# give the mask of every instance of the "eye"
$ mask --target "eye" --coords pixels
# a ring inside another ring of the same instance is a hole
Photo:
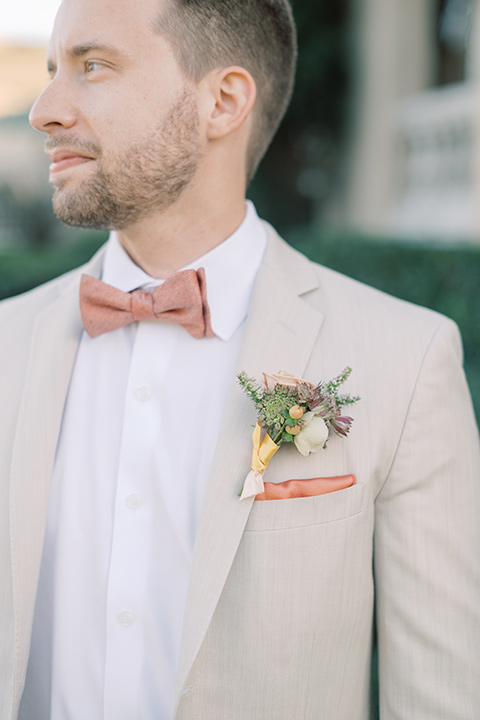
[[[90,74],[100,67],[102,67],[100,62],[95,61],[91,61],[91,60],[85,62],[85,73]]]

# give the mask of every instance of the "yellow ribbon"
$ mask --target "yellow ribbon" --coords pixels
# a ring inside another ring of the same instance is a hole
[[[267,433],[262,441],[261,438],[261,424],[257,423],[252,436],[253,446],[251,470],[246,477],[240,497],[242,499],[253,497],[258,494],[264,492],[264,486],[262,478],[262,474],[267,468],[269,462],[277,451],[280,446],[275,443]]]
[[[261,424],[257,422],[257,423],[252,436],[253,446],[251,469],[258,472],[263,473],[267,468],[269,462],[277,451],[280,446],[275,443],[267,433],[262,441],[261,438]]]

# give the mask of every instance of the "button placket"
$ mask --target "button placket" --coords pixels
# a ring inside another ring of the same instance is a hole
[[[147,385],[142,385],[137,388],[135,392],[136,399],[142,402],[147,402],[151,399],[153,394],[151,388]]]
[[[121,627],[126,628],[130,627],[134,623],[135,619],[133,614],[128,611],[123,611],[118,615],[117,620]]]
[[[108,590],[107,649],[105,671],[105,720],[113,720],[120,712],[124,717],[136,706],[141,679],[141,655],[144,644],[144,599],[147,593],[151,555],[151,530],[153,522],[151,500],[152,473],[151,466],[151,446],[159,431],[154,389],[155,378],[151,371],[152,359],[148,356],[149,344],[143,331],[147,327],[140,323],[136,336],[132,354],[126,396],[121,448],[119,460]],[[123,701],[120,709],[117,698],[119,685],[125,688]]]
[[[143,499],[141,495],[137,493],[130,493],[126,498],[125,502],[128,508],[132,510],[136,510],[140,508],[143,503]]]

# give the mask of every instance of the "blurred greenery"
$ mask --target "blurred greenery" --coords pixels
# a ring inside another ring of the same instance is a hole
[[[3,245],[9,245],[8,238],[4,236],[7,231],[15,240],[15,246],[21,246],[42,247],[50,245],[57,239],[62,237],[64,229],[53,213],[50,190],[45,182],[48,193],[22,192],[15,190],[4,181],[0,186],[0,218],[3,229],[1,240]]]
[[[474,401],[477,417],[480,421],[480,303],[478,299],[478,279],[480,275],[480,246],[449,247],[425,246],[346,235],[327,233],[313,226],[306,226],[290,232],[286,237],[290,242],[312,259],[396,296],[441,312],[454,319],[459,326],[464,340],[465,366]],[[0,252],[0,297],[15,295],[83,263],[91,256],[105,239],[105,232],[81,233],[75,241],[55,247]]]
[[[19,294],[30,289],[86,262],[106,239],[107,235],[101,232],[80,233],[75,241],[57,246],[23,248],[18,250],[6,249],[0,249],[0,299]]]

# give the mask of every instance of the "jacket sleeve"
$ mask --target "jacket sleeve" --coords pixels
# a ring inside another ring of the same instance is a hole
[[[480,716],[480,456],[478,431],[462,366],[461,340],[456,324],[445,319],[438,327],[425,354],[417,379],[399,444],[388,477],[376,499],[374,557],[379,668],[380,720],[477,720]]]

